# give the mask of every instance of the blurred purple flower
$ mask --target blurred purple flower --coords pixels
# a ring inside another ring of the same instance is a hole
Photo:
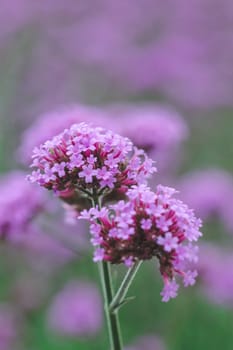
[[[0,234],[1,238],[17,239],[18,234],[23,234],[30,231],[30,222],[45,209],[45,199],[43,193],[34,186],[26,181],[26,176],[23,172],[15,171],[14,172],[8,173],[0,179],[0,190],[1,194],[0,199]]]
[[[134,344],[123,349],[128,350],[165,350],[166,348],[164,342],[158,337],[154,335],[148,335],[138,338]]]
[[[151,158],[156,159],[160,172],[165,169],[171,169],[176,165],[177,166],[178,151],[182,142],[188,137],[188,128],[185,122],[179,114],[167,106],[149,104],[136,104],[132,105],[128,104],[122,105],[118,105],[108,108],[109,114],[115,121],[118,126],[119,133],[131,139],[136,146],[145,150]],[[174,157],[176,158],[176,162],[173,161]]]
[[[73,259],[74,255],[85,251],[87,247],[87,240],[85,236],[85,226],[80,223],[74,227],[67,226],[62,220],[58,218],[60,214],[53,207],[53,201],[52,205],[47,203],[45,195],[38,187],[31,184],[26,180],[26,176],[23,172],[16,171],[5,174],[0,180],[0,189],[1,193],[0,200],[0,237],[9,241],[22,250],[30,261],[30,264],[34,263],[38,265],[38,260],[42,263],[52,268],[59,265],[59,266]],[[76,230],[81,231],[78,236]]]
[[[224,304],[228,306],[233,307],[233,292],[232,294],[233,286],[233,258],[232,251],[228,248],[221,248],[212,244],[207,244],[202,246],[200,250],[199,269],[200,275],[201,289],[208,298],[213,302],[219,304]]]
[[[55,297],[48,311],[48,319],[47,319],[49,328],[55,332],[64,336],[79,337],[94,336],[101,329],[102,323],[102,301],[98,290],[95,285],[89,282],[77,281],[72,281],[67,284],[62,291],[59,292]]]
[[[233,77],[231,73],[232,69],[233,45],[232,37],[233,29],[233,9],[232,2],[228,0],[190,0],[187,4],[186,0],[136,0],[133,5],[130,1],[119,2],[102,0],[98,1],[73,1],[55,0],[34,2],[27,0],[2,1],[0,14],[1,24],[1,41],[5,42],[7,37],[15,35],[27,28],[31,29],[28,41],[32,43],[28,59],[30,68],[22,72],[24,84],[20,84],[20,105],[30,107],[31,100],[34,105],[32,115],[53,107],[59,103],[68,103],[78,98],[86,99],[102,93],[109,95],[109,87],[119,97],[128,93],[133,95],[153,90],[164,97],[189,107],[193,106],[209,108],[225,105],[232,105]]]
[[[42,115],[23,133],[21,145],[18,152],[22,162],[27,164],[31,162],[31,155],[34,148],[39,146],[46,141],[52,138],[63,131],[65,129],[70,128],[72,124],[87,122],[97,126],[105,126],[105,128],[108,124],[111,129],[110,124],[114,124],[114,121],[109,120],[106,115],[104,111],[99,108],[92,107],[88,107],[83,105],[73,105],[69,106],[63,107],[56,111],[48,113]]]
[[[206,170],[198,171],[185,175],[180,181],[178,186],[181,191],[181,198],[191,206],[204,221],[216,215],[220,218],[227,227],[227,228],[233,232],[233,210],[231,206],[226,205],[226,203],[231,203],[233,199],[233,177],[225,171],[220,169],[208,169]]]

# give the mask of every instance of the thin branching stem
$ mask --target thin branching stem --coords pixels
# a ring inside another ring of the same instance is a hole
[[[113,299],[114,294],[112,280],[110,265],[107,261],[101,261],[99,264],[99,268],[102,287],[105,304],[105,311],[107,324],[111,348],[111,350],[122,350],[122,345],[121,332],[118,314],[118,312],[113,312],[115,313],[110,312],[110,305]],[[94,196],[92,201],[95,208],[97,205],[100,210],[101,208],[101,202],[98,196]]]
[[[128,271],[125,276],[118,290],[111,303],[109,307],[111,313],[116,313],[121,305],[126,301],[125,296],[126,298],[127,293],[132,282],[142,262],[141,261],[137,261]]]

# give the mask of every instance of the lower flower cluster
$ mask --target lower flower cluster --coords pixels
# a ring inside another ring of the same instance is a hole
[[[146,185],[133,186],[127,193],[127,200],[121,200],[117,204],[111,205],[107,208],[92,208],[88,211],[86,210],[81,213],[80,218],[88,219],[91,223],[91,242],[95,248],[94,257],[95,262],[104,260],[114,264],[124,263],[128,267],[132,266],[136,261],[143,260],[148,260],[154,257],[158,259],[160,267],[160,271],[164,281],[164,288],[161,294],[162,300],[166,302],[171,298],[176,297],[178,288],[175,278],[179,274],[183,279],[183,283],[185,287],[194,284],[197,274],[196,270],[190,270],[190,265],[197,262],[198,247],[193,242],[197,241],[201,234],[199,230],[201,226],[201,221],[196,218],[192,210],[187,207],[184,203],[174,197],[176,191],[171,188],[158,185],[154,194]]]

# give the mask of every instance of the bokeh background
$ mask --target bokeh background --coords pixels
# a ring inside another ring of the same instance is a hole
[[[93,262],[87,227],[75,221],[71,211],[67,216],[55,197],[26,183],[25,174],[29,172],[30,155],[32,148],[76,121],[89,121],[109,127],[133,139],[136,144],[145,148],[157,162],[158,174],[152,179],[151,186],[160,183],[177,187],[181,195],[203,220],[203,237],[200,244],[199,277],[195,287],[180,291],[179,296],[167,304],[161,302],[162,281],[157,271],[156,261],[145,262],[130,291],[137,298],[120,311],[125,350],[171,350],[232,349],[233,315],[233,54],[233,2],[229,0],[148,0],[123,1],[105,0],[1,0],[0,13],[0,236],[0,350],[88,350],[108,350],[108,341],[105,329],[97,266]],[[116,285],[126,270],[123,266],[113,270]]]

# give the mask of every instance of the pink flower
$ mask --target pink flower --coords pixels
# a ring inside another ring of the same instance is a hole
[[[177,292],[179,287],[177,283],[173,280],[165,284],[165,285],[161,293],[163,303],[164,302],[168,302],[171,298],[175,298],[177,296]]]
[[[73,125],[51,140],[47,141],[38,148],[34,149],[32,166],[37,171],[33,171],[29,178],[30,182],[36,182],[41,186],[55,191],[62,199],[70,204],[76,204],[81,198],[90,199],[95,191],[95,195],[109,196],[114,191],[122,195],[133,185],[145,182],[150,175],[156,170],[152,162],[147,157],[144,152],[134,148],[130,140],[112,132],[98,127],[92,127],[84,123]],[[131,165],[136,162],[137,166]]]
[[[152,221],[149,219],[142,219],[141,222],[141,228],[144,230],[150,230],[150,229],[152,225]]]
[[[157,222],[157,226],[164,231],[169,231],[169,227],[172,223],[172,220],[167,218],[163,216],[162,216],[158,218]]]
[[[125,266],[129,268],[130,267],[133,265],[133,257],[128,256],[130,257],[125,258],[124,262]]]
[[[104,260],[104,258],[105,250],[102,248],[97,248],[95,251],[93,261],[96,262]],[[99,242],[102,242],[102,240],[103,239],[99,238]],[[98,238],[97,236],[96,239]]]
[[[168,232],[167,232],[163,238],[163,236],[159,236],[157,239],[157,242],[158,244],[163,246],[165,251],[170,252],[178,247],[178,239],[177,237],[173,237],[172,233]]]
[[[110,124],[109,119],[103,110],[96,108],[88,106],[80,105],[69,105],[71,106],[61,108],[56,111],[40,115],[36,121],[24,132],[20,148],[18,152],[21,159],[24,163],[30,163],[32,150],[36,147],[38,147],[43,143],[52,138],[56,135],[64,131],[64,129],[69,128],[76,123],[86,122],[91,123],[95,125],[105,126]],[[75,161],[75,157],[79,158],[79,154],[72,153],[73,159]],[[114,124],[112,120],[111,124]]]
[[[191,286],[195,284],[195,278],[196,278],[198,274],[196,270],[194,271],[188,271],[185,273],[184,280],[184,286],[186,287],[190,285]]]
[[[88,218],[92,224],[90,230],[95,244],[94,261],[104,260],[116,264],[124,263],[127,267],[136,261],[152,259],[155,256],[159,261],[161,274],[164,280],[165,285],[162,296],[164,301],[176,296],[178,287],[175,281],[176,276],[183,277],[184,286],[193,285],[197,274],[196,271],[191,272],[188,267],[191,262],[197,262],[197,246],[190,243],[197,240],[201,235],[199,230],[200,226],[200,221],[195,217],[193,212],[184,203],[174,198],[175,190],[171,188],[158,185],[155,193],[143,184],[139,186],[133,186],[127,193],[128,201],[121,201],[114,205],[110,205],[110,210],[102,209],[100,214],[98,210],[89,209],[89,215],[85,212],[83,216]],[[169,222],[169,232],[166,226],[164,231],[164,225],[157,225],[158,220],[160,222]],[[155,209],[159,207],[158,211]]]
[[[85,165],[82,167],[82,171],[78,173],[80,178],[85,178],[85,182],[87,183],[91,183],[93,182],[93,178],[96,174],[96,170],[94,169],[93,168],[92,164],[88,164],[90,165]]]
[[[53,173],[56,173],[57,171],[58,176],[61,177],[65,176],[65,169],[66,163],[64,162],[60,162],[62,163],[57,164],[56,163],[52,169]]]

